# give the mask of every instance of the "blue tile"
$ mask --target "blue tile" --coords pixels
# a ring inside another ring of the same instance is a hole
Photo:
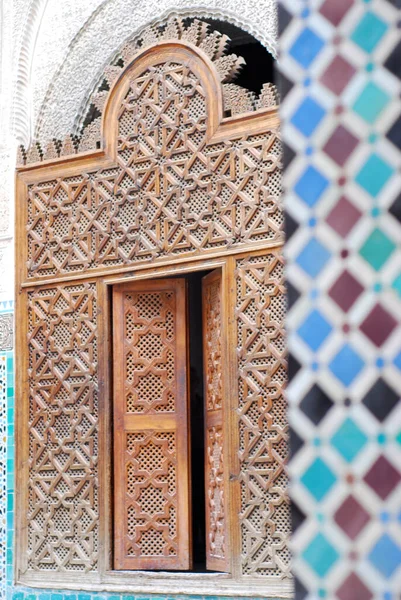
[[[329,368],[339,381],[341,381],[345,387],[348,387],[355,379],[364,367],[364,362],[360,356],[352,349],[350,345],[345,344],[339,352],[329,364]]]
[[[295,191],[298,195],[308,206],[312,207],[316,204],[327,187],[329,183],[328,179],[321,174],[316,168],[309,165],[294,187]]]
[[[324,42],[320,36],[307,26],[297,38],[289,51],[289,53],[299,64],[305,68],[309,67],[323,48]]]
[[[307,96],[301,103],[291,119],[291,123],[305,136],[307,137],[311,136],[323,118],[326,112],[324,108],[313,99]]]
[[[301,268],[312,278],[316,278],[326,265],[331,256],[331,254],[323,244],[313,237],[305,246],[298,256],[296,261]]]
[[[401,549],[387,533],[381,537],[373,548],[368,557],[373,566],[387,579],[391,577],[400,567],[401,563]]]
[[[313,310],[301,325],[297,331],[298,334],[313,351],[317,351],[326,339],[332,330],[332,326],[329,323],[318,310]]]

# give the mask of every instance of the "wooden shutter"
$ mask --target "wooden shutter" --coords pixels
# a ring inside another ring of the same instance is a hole
[[[205,479],[206,501],[206,560],[208,569],[228,572],[230,568],[228,529],[228,474],[224,433],[224,402],[223,357],[222,284],[221,271],[217,270],[203,278],[202,285],[204,365],[205,426]]]
[[[114,405],[114,527],[115,569],[161,569],[184,570],[192,567],[191,542],[189,464],[189,439],[187,396],[187,342],[186,319],[186,288],[184,279],[167,279],[132,283],[113,287]]]

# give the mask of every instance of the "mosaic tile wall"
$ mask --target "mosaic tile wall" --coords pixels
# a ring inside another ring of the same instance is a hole
[[[288,330],[291,356],[288,394],[292,431],[291,488],[295,532],[293,537],[294,569],[297,579],[296,599],[371,600],[399,600],[401,589],[401,241],[401,0],[280,0],[282,117],[286,152],[285,199],[287,214],[287,238],[286,251],[289,298]]]

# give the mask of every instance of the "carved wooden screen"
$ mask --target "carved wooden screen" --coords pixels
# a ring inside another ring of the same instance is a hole
[[[229,515],[228,468],[226,457],[227,446],[224,439],[224,405],[224,396],[225,388],[223,384],[224,361],[223,354],[222,280],[220,270],[216,270],[202,279],[202,291],[204,366],[205,462],[206,518],[206,555],[207,567],[213,570],[230,571],[228,524]]]
[[[17,579],[23,583],[59,587],[76,585],[76,571],[85,572],[84,584],[99,590],[125,580],[127,586],[140,588],[139,574],[110,573],[114,566],[113,558],[111,449],[113,444],[110,412],[113,408],[109,287],[128,280],[143,281],[198,270],[222,269],[227,329],[223,338],[227,395],[222,418],[230,434],[221,447],[218,426],[211,424],[209,484],[214,487],[213,508],[220,507],[209,520],[209,565],[214,560],[233,576],[225,579],[223,593],[287,597],[291,593],[289,551],[289,506],[285,473],[287,430],[283,393],[286,377],[282,267],[281,153],[277,107],[261,108],[255,112],[223,119],[222,83],[216,65],[188,39],[143,47],[122,69],[112,66],[108,74],[117,72],[103,110],[102,148],[21,167],[17,179],[17,374],[18,447],[17,516]],[[180,454],[163,435],[175,431],[161,427],[162,419],[174,420],[171,404],[154,372],[139,385],[152,387],[152,409],[133,394],[119,397],[122,412],[120,469],[130,490],[123,506],[134,507],[143,476],[164,489],[163,475],[155,476],[144,461],[143,447],[154,450],[166,469]],[[116,553],[115,566],[136,565],[145,558],[146,535],[170,565],[181,560],[171,509],[165,522],[147,513],[148,533],[142,538],[138,527],[127,520],[118,531],[120,554]],[[235,517],[227,526],[220,491],[221,460],[227,468],[227,501]],[[150,437],[125,425],[133,419],[150,420]],[[168,579],[147,591],[163,593],[175,589]],[[215,295],[208,316],[217,334],[217,307]],[[197,589],[213,594],[214,585],[205,580]],[[168,532],[166,544],[157,546],[162,526]],[[167,499],[181,515],[179,500]],[[219,53],[211,35],[208,43]],[[220,533],[226,528],[224,544]],[[167,498],[160,494],[160,506]]]
[[[189,450],[188,439],[186,299],[185,279],[170,279],[117,286],[113,292],[113,337],[114,389],[114,543],[115,569],[189,569],[192,563],[190,537]]]

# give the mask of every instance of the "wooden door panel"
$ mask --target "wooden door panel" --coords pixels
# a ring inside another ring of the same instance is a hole
[[[115,569],[160,569],[183,570],[191,568],[192,562],[191,549],[189,447],[187,392],[187,347],[186,288],[184,279],[165,279],[120,285],[113,288],[113,353],[114,375],[114,509]]]
[[[205,480],[206,502],[206,560],[208,569],[228,572],[230,568],[228,529],[228,479],[226,453],[226,444],[224,438],[224,420],[223,342],[222,297],[222,284],[221,271],[217,269],[202,279],[202,289],[203,335],[204,361],[205,429]]]

